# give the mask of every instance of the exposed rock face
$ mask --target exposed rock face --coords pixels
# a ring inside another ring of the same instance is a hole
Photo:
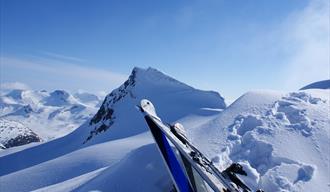
[[[131,90],[135,85],[136,79],[135,81],[137,70],[139,69],[135,68],[134,68],[131,74],[127,80],[118,88],[114,90],[106,97],[96,115],[90,120],[89,124],[93,126],[94,126],[94,128],[90,133],[90,134],[87,138],[84,143],[85,143],[93,137],[93,136],[98,134],[98,133],[106,131],[114,122],[115,117],[114,112],[113,105],[128,95],[134,98],[133,94],[132,94]]]
[[[23,145],[28,144],[34,142],[39,142],[41,141],[39,137],[34,133],[33,132],[29,135],[18,135],[18,136],[7,141],[7,142],[3,145],[7,148]]]
[[[8,120],[1,118],[0,119],[0,143],[3,149],[4,148],[8,148],[23,145],[34,142],[40,142],[41,140],[39,136],[27,127],[20,123],[13,121]]]

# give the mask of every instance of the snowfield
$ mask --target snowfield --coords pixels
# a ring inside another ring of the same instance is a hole
[[[185,126],[189,140],[211,159],[221,171],[234,162],[241,162],[249,177],[240,177],[253,189],[261,188],[267,191],[330,191],[330,185],[329,149],[330,145],[330,89],[309,89],[287,93],[271,91],[254,91],[246,93],[229,106],[225,105],[224,99],[217,92],[197,90],[170,77],[152,68],[145,69],[135,68],[127,81],[121,86],[108,95],[93,118],[89,119],[82,125],[66,136],[44,143],[11,148],[0,151],[0,191],[138,191],[169,191],[172,187],[172,183],[142,116],[135,107],[141,100],[145,98],[153,102],[159,115],[163,121],[172,123],[179,122]],[[94,97],[88,95],[82,95],[81,100],[85,102]],[[47,104],[59,103],[59,101],[47,100]]]
[[[283,93],[258,91],[259,92],[250,92],[242,96],[215,118],[194,129],[189,138],[205,153],[215,161],[221,171],[233,162],[240,162],[250,174],[250,177],[242,178],[254,189],[261,188],[267,191],[329,191],[329,159],[330,133],[329,129],[330,125],[329,90],[307,90],[287,94]],[[187,124],[192,124],[193,118],[187,122],[183,121],[183,125]]]

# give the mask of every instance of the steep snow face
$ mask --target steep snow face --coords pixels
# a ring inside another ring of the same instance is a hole
[[[266,191],[329,191],[329,167],[330,125],[329,90],[305,90],[307,91],[293,92],[288,94],[272,92],[251,92],[244,95],[225,110],[216,118],[203,124],[192,133],[188,134],[193,142],[211,158],[215,161],[221,171],[233,162],[240,162],[250,174],[249,177],[241,177],[251,186],[255,189],[262,188]]]
[[[85,142],[86,143],[90,141],[94,142],[98,142],[111,139],[116,139],[138,134],[147,130],[145,125],[141,116],[134,106],[139,104],[140,100],[146,98],[152,101],[159,110],[159,114],[165,118],[164,120],[168,122],[172,122],[184,116],[191,114],[195,114],[199,112],[201,108],[209,108],[224,109],[226,106],[223,99],[218,93],[210,91],[203,91],[195,89],[172,78],[154,69],[150,68],[146,69],[134,68],[128,80],[121,86],[110,93],[105,99],[99,110],[89,123],[90,127],[86,134],[87,134]],[[98,137],[97,141],[92,141],[94,137]]]
[[[50,93],[46,91],[18,90],[13,90],[8,93],[0,97],[0,117],[9,120],[19,122],[25,126],[29,127],[30,129],[45,141],[66,135],[67,134],[72,131],[93,116],[97,110],[100,101],[90,99],[84,104],[85,100],[78,98],[63,90],[57,90]],[[89,94],[89,98],[92,98],[92,94]]]
[[[300,89],[302,90],[311,89],[330,89],[330,80],[325,80],[321,81],[315,82],[304,87]]]
[[[41,140],[34,132],[20,123],[12,121],[7,120],[2,118],[0,118],[0,143],[3,147],[1,148],[9,148],[11,147],[23,145],[34,142],[40,142]]]

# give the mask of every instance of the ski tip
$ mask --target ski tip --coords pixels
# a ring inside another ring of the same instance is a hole
[[[142,99],[140,102],[140,106],[139,107],[141,112],[143,112],[154,117],[158,118],[157,113],[156,115],[156,111],[154,105],[151,103],[152,102],[146,99]]]

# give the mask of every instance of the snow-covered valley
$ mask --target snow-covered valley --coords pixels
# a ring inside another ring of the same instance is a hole
[[[39,143],[33,143],[0,151],[0,191],[161,191],[169,191],[173,185],[148,129],[143,117],[135,107],[142,99],[146,98],[153,102],[161,119],[168,123],[181,122],[186,129],[188,139],[213,161],[221,171],[234,162],[240,162],[249,175],[241,178],[254,189],[261,188],[267,191],[330,191],[329,179],[330,171],[329,159],[330,137],[330,94],[329,89],[308,89],[287,93],[271,91],[252,91],[243,95],[227,107],[224,99],[218,92],[198,90],[176,80],[152,68],[145,69],[135,68],[126,82],[107,96],[101,105],[92,96],[79,99],[77,95],[72,95],[57,91],[50,93],[46,92],[9,93],[1,98],[1,116],[7,121],[21,122],[46,141]],[[34,126],[36,122],[46,127]],[[57,139],[50,139],[59,132]],[[72,128],[60,130],[63,126]]]

